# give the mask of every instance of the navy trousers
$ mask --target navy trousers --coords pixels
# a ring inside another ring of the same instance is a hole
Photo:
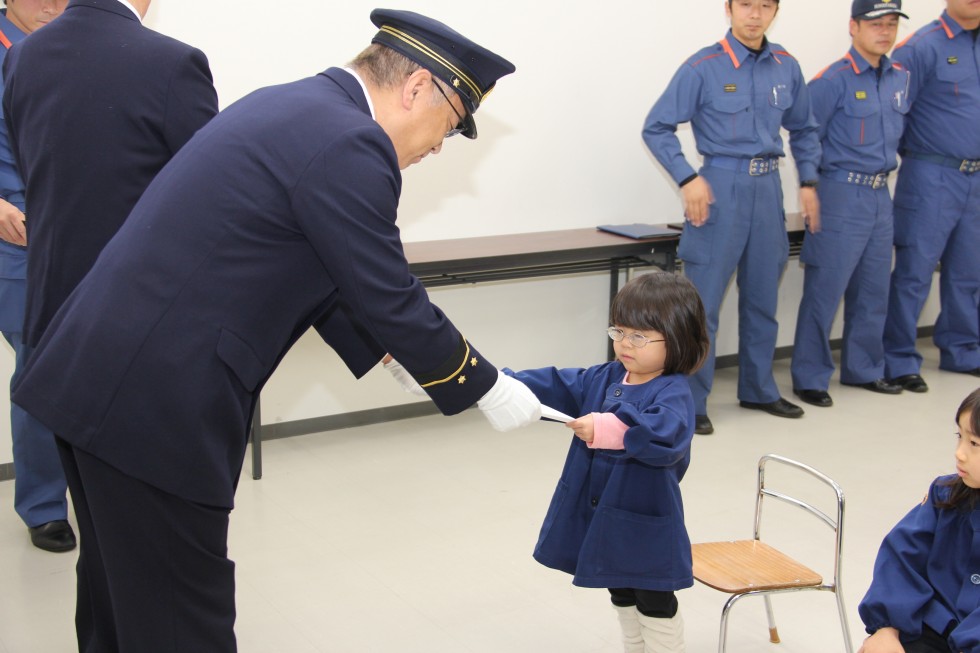
[[[79,555],[77,570],[76,628],[80,653],[232,653],[237,650],[234,631],[235,611],[234,563],[227,558],[228,509],[200,505],[166,493],[129,476],[56,437],[79,527]]]

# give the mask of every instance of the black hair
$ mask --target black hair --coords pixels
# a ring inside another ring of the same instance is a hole
[[[943,485],[950,488],[949,496],[945,499],[938,499],[935,505],[942,509],[952,509],[956,508],[966,511],[972,511],[980,502],[980,489],[968,487],[961,478],[955,477],[943,482]],[[956,413],[955,421],[958,425],[960,419],[964,414],[968,414],[970,430],[975,434],[980,434],[980,388],[977,388],[963,400]]]
[[[626,283],[613,299],[610,311],[610,324],[641,330],[652,330],[661,333],[665,340],[666,354],[664,374],[680,373],[690,374],[698,370],[706,359],[710,348],[703,304],[697,290],[689,280],[682,276],[664,272],[656,272],[636,277]]]

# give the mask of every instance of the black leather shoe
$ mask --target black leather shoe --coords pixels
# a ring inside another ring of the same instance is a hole
[[[804,402],[819,407],[829,407],[833,405],[833,401],[831,397],[826,391],[810,389],[794,389],[793,392],[797,396]]]
[[[900,386],[905,390],[916,393],[924,393],[928,391],[928,386],[922,377],[917,374],[910,374],[888,379],[889,383]]]
[[[903,390],[903,385],[881,379],[876,379],[875,381],[864,383],[848,383],[842,382],[842,385],[861,388],[874,392],[883,394],[894,395],[900,394]]]
[[[713,424],[707,415],[695,415],[695,424],[694,433],[700,435],[711,435],[714,431]]]
[[[977,377],[980,377],[980,368],[974,368],[976,369],[958,371],[958,373],[970,375]]]
[[[744,408],[756,410],[761,410],[775,416],[789,418],[798,418],[803,416],[804,412],[802,408],[782,398],[776,401],[768,403],[757,403],[744,401],[740,401],[739,405]]]
[[[68,521],[64,520],[56,520],[34,527],[28,528],[33,546],[51,552],[63,552],[70,551],[76,548],[76,537]]]

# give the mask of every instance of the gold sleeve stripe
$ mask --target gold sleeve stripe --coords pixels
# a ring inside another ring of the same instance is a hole
[[[445,378],[420,385],[425,388],[445,383],[452,380],[462,372],[470,356],[470,347],[464,338],[464,342],[466,346],[466,351],[459,366],[452,374]]]
[[[400,39],[444,66],[464,81],[473,91],[478,100],[482,103],[483,95],[478,87],[470,78],[442,56],[420,41],[403,32],[385,24],[380,30]]]

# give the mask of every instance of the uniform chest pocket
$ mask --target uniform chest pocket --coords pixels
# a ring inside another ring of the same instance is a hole
[[[793,97],[790,86],[786,84],[775,84],[770,89],[768,93],[768,101],[771,106],[784,111],[793,106]]]
[[[843,113],[846,118],[846,125],[847,135],[851,142],[862,144],[869,142],[875,142],[881,138],[880,127],[881,121],[879,117],[880,108],[875,101],[867,100],[860,100],[853,97],[844,103]]]
[[[748,95],[736,94],[720,94],[709,99],[702,124],[709,134],[709,138],[727,141],[731,143],[741,143],[752,139],[754,134],[753,115],[751,108],[751,99]]]
[[[947,63],[936,67],[936,76],[940,81],[957,84],[966,82],[971,75],[971,67],[961,63],[953,64]]]
[[[735,114],[741,112],[748,112],[750,105],[750,98],[746,95],[727,94],[714,97],[710,100],[710,104],[713,109],[721,113],[730,114]]]

